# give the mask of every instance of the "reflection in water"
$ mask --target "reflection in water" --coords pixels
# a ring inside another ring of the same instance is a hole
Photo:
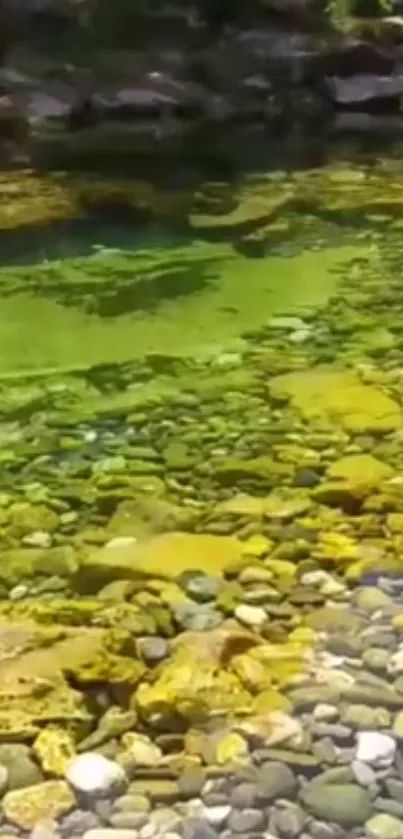
[[[381,160],[371,165],[330,164],[319,170],[242,175],[233,184],[209,183],[190,190],[123,183],[129,214],[113,220],[96,214],[95,186],[91,211],[76,211],[81,182],[15,176],[7,185],[8,211],[0,210],[0,503],[0,779],[5,837],[46,829],[54,839],[84,836],[88,839],[214,839],[238,835],[285,839],[398,839],[403,836],[402,776],[403,491],[403,422],[401,236],[403,169],[398,161]],[[113,834],[90,832],[106,826]]]

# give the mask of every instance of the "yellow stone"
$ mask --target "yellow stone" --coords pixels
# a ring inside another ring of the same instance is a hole
[[[49,726],[40,732],[33,745],[33,750],[43,770],[48,774],[64,777],[66,767],[69,762],[76,754],[74,741],[68,732],[55,726]]]
[[[399,614],[395,615],[392,620],[392,623],[395,628],[399,630],[403,630],[403,612]]]
[[[107,546],[92,553],[82,561],[81,573],[92,579],[131,578],[147,575],[171,579],[188,570],[203,571],[210,575],[221,576],[224,570],[239,563],[242,559],[243,543],[234,537],[174,532],[161,535],[143,542]]]
[[[48,820],[57,819],[70,811],[75,805],[75,798],[69,786],[63,781],[45,781],[45,782],[28,787],[11,791],[4,796],[2,803],[2,810],[5,817],[22,829],[29,831],[33,829],[38,822],[44,819]]]
[[[327,532],[322,533],[315,548],[315,556],[322,561],[331,562],[337,564],[350,563],[359,559],[359,547],[355,541],[348,536],[344,534],[336,532]]]
[[[357,498],[364,498],[369,495],[372,491],[379,489],[382,483],[386,480],[390,479],[394,476],[395,472],[392,467],[368,454],[358,454],[344,457],[338,460],[331,465],[327,471],[327,477],[332,480],[345,482],[350,493]]]
[[[264,567],[269,570],[279,579],[291,581],[295,578],[297,571],[297,566],[292,562],[269,557],[264,560]]]
[[[400,534],[403,533],[403,513],[389,513],[386,518],[387,527],[392,533],[396,533]]]
[[[259,558],[268,554],[272,549],[274,543],[265,536],[258,534],[252,536],[243,543],[243,553],[245,557],[252,557]]]
[[[278,691],[273,689],[269,689],[264,691],[254,698],[252,713],[258,716],[265,715],[277,710],[284,711],[290,711],[292,708],[292,704],[286,696]]]
[[[397,404],[377,386],[364,384],[353,371],[328,365],[315,367],[307,370],[289,373],[272,379],[269,385],[271,396],[276,399],[290,401],[308,422],[317,423],[327,422],[350,432],[360,433],[373,432],[388,432],[403,427],[403,413]]]
[[[243,737],[235,732],[230,732],[222,737],[218,742],[216,748],[215,759],[218,765],[225,765],[245,762],[249,754],[248,744]]]

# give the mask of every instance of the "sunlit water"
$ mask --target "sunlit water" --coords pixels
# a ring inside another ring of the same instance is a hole
[[[16,173],[1,177],[0,225],[0,737],[1,837],[10,835],[100,839],[211,839],[239,836],[285,839],[403,839],[403,326],[402,244],[403,166],[395,159],[337,162],[318,169],[241,174],[232,182],[204,181],[193,187],[153,185],[131,179]],[[87,752],[102,753],[110,763],[80,764]],[[114,834],[87,834],[105,827]]]

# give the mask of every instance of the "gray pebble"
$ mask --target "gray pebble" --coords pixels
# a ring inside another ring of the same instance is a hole
[[[380,796],[374,799],[373,806],[379,811],[394,816],[400,819],[403,819],[403,802],[390,798],[384,798]]]
[[[228,819],[228,827],[235,833],[241,833],[241,834],[261,831],[265,825],[265,816],[263,810],[251,809],[237,810],[232,810]]]
[[[320,737],[328,737],[337,740],[347,740],[351,738],[353,734],[352,729],[348,726],[336,723],[316,723],[313,728],[313,735]]]
[[[296,779],[294,773],[289,767],[282,763],[277,761],[266,761],[260,767],[256,789],[257,797],[260,803],[264,804],[279,798],[280,797],[291,797],[295,791],[296,787]]]
[[[183,834],[183,839],[217,839],[217,832],[203,819],[192,818],[186,820],[183,825],[182,836]]]
[[[91,811],[81,810],[77,809],[65,816],[61,822],[60,826],[63,836],[69,837],[73,835],[82,835],[87,832],[100,826],[100,821],[96,814]]]
[[[342,827],[334,823],[330,824],[325,822],[315,820],[310,823],[309,828],[312,839],[344,839],[345,835],[345,832]]]
[[[351,765],[351,770],[355,780],[362,786],[368,787],[376,782],[376,775],[372,768],[367,764],[363,762],[358,760],[354,760]]]
[[[206,774],[202,767],[195,767],[186,768],[178,778],[178,786],[180,795],[184,798],[191,798],[199,796],[204,786],[206,779]]]
[[[390,796],[398,801],[403,801],[403,781],[398,779],[392,778],[388,778],[385,782],[386,788]]]
[[[222,586],[220,580],[202,573],[193,574],[187,573],[182,575],[178,580],[179,585],[183,588],[190,597],[199,602],[207,602],[211,600],[215,600]]]
[[[256,801],[256,787],[253,783],[243,782],[232,789],[230,796],[230,802],[232,807],[241,810],[251,808],[253,807]]]
[[[306,819],[306,817],[302,809],[298,807],[290,807],[279,812],[275,813],[273,820],[276,831],[285,839],[297,839],[303,829]]]

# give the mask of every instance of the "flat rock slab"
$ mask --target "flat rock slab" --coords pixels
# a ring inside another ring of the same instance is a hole
[[[349,370],[331,366],[319,366],[303,371],[295,372],[276,377],[269,383],[270,394],[274,399],[290,401],[293,406],[299,410],[305,420],[314,423],[327,422],[331,425],[336,425],[352,433],[389,432],[403,426],[403,414],[399,405],[380,389],[372,385],[363,384],[355,373]]]

